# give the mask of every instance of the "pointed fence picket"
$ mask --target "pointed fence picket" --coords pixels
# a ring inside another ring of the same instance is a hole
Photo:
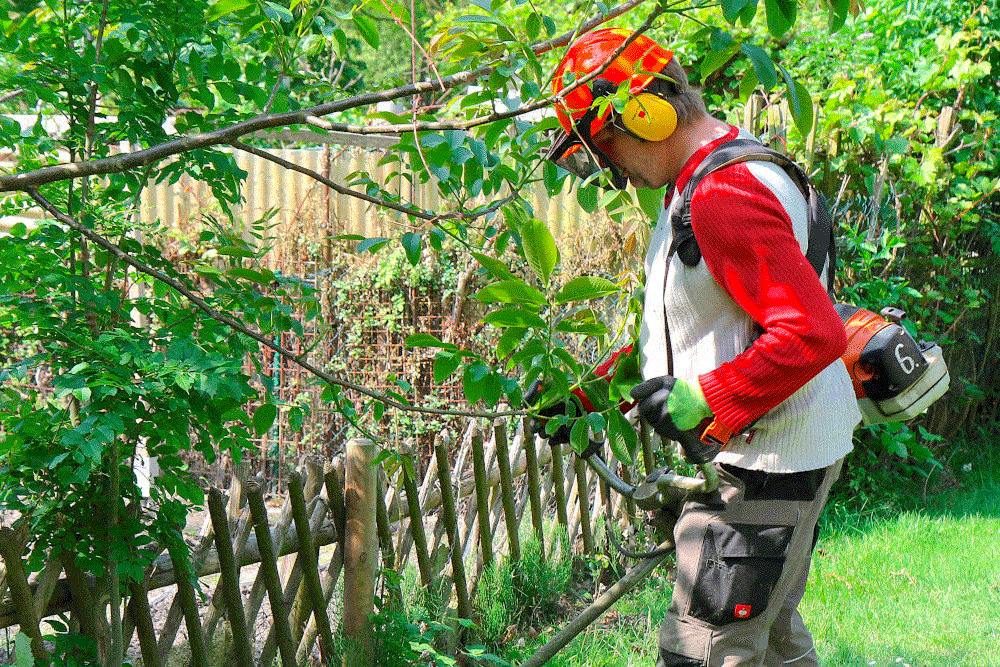
[[[537,441],[524,421],[510,438],[505,420],[471,423],[456,444],[441,436],[422,479],[414,478],[414,468],[401,465],[387,471],[355,460],[362,449],[371,458],[372,445],[354,440],[345,447],[346,458],[327,462],[309,459],[289,477],[288,499],[272,518],[265,509],[263,476],[251,479],[247,467],[238,468],[227,494],[216,488],[208,490],[209,516],[188,559],[175,552],[160,554],[142,585],[132,586],[123,625],[128,644],[134,635],[143,665],[166,665],[182,622],[193,665],[212,665],[212,637],[225,617],[231,637],[230,655],[243,665],[301,664],[317,648],[325,659],[335,650],[333,638],[338,623],[343,634],[362,637],[376,586],[364,584],[364,573],[390,569],[401,573],[412,567],[421,587],[447,591],[459,617],[472,618],[476,585],[489,564],[501,558],[520,559],[522,538],[530,534],[548,555],[560,549],[562,530],[575,553],[596,554],[605,514],[620,527],[634,520],[634,511],[566,447]],[[81,587],[57,558],[30,582],[22,566],[26,540],[9,528],[0,528],[4,596],[0,601],[0,628],[18,625],[28,638],[36,660],[46,652],[39,625],[44,618],[70,610],[78,618]],[[169,586],[176,587],[168,613],[156,628],[148,599],[150,592]],[[266,596],[272,617],[267,634],[255,642],[252,635]],[[349,663],[364,664],[365,641],[344,641]],[[194,580],[201,580],[210,604],[199,609]],[[251,585],[240,569],[255,563],[260,565]],[[211,575],[219,575],[213,590],[204,583]],[[358,472],[345,484],[345,466]],[[360,496],[367,496],[364,512],[357,508]],[[643,474],[622,469],[623,476]]]

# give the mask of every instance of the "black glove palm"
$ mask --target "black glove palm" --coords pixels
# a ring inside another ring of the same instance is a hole
[[[668,375],[646,380],[633,388],[629,394],[638,402],[639,415],[648,422],[657,434],[666,439],[677,441],[682,446],[686,459],[692,463],[698,464],[710,462],[720,452],[721,446],[703,442],[701,438],[702,429],[700,421],[711,416],[711,412],[700,391],[694,391],[691,385]],[[678,418],[695,425],[684,428],[679,427],[676,422]]]

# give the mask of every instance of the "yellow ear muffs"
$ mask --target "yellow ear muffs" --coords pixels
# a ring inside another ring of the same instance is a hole
[[[626,129],[642,139],[649,141],[660,141],[665,139],[673,133],[677,125],[677,114],[675,108],[667,101],[653,93],[639,93],[628,100],[622,113],[622,122]]]

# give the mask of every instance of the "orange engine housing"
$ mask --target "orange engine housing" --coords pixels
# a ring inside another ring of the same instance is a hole
[[[852,379],[857,399],[867,396],[862,384],[874,378],[875,374],[871,364],[864,362],[860,358],[866,346],[875,334],[891,324],[891,323],[881,316],[868,310],[858,308],[843,321],[847,332],[847,347],[842,358]],[[846,313],[841,312],[842,319]]]

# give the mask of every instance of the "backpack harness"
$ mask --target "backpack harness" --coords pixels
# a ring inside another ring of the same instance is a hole
[[[805,257],[818,275],[827,267],[827,290],[847,330],[848,346],[842,358],[852,379],[865,424],[908,420],[920,413],[947,391],[950,377],[939,346],[927,341],[917,342],[901,324],[906,312],[891,306],[883,308],[880,315],[856,306],[835,302],[833,289],[836,264],[836,247],[833,221],[825,198],[813,185],[804,170],[790,158],[753,140],[735,139],[721,145],[706,157],[691,176],[671,217],[672,237],[666,260],[668,266],[674,254],[688,267],[695,267],[703,258],[691,224],[691,199],[701,180],[715,171],[746,161],[761,161],[775,163],[792,179],[806,200],[808,216],[808,242]],[[673,357],[668,334],[668,357]]]

